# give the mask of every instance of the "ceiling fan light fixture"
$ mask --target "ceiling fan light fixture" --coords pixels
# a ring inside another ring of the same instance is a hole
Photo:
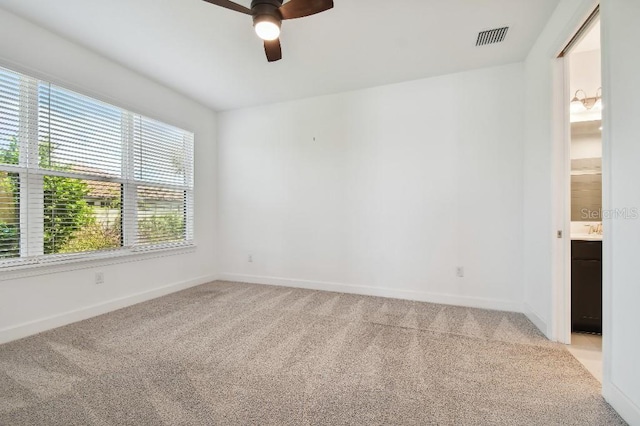
[[[282,21],[306,17],[326,11],[333,8],[334,4],[333,0],[288,0],[285,4],[284,0],[251,0],[251,4],[250,8],[230,0],[203,0],[206,2],[230,10],[253,17],[253,24],[255,32],[263,41],[265,52],[268,62],[275,62],[282,59],[282,47],[279,39]]]
[[[279,21],[273,17],[268,15],[263,16],[259,17],[255,20],[254,27],[256,34],[262,39],[266,41],[272,41],[277,39],[280,35],[281,30]]]

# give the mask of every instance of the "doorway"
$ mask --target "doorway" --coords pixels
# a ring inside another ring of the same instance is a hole
[[[600,25],[597,9],[580,30],[564,54],[565,66],[565,90],[569,95],[569,117],[566,153],[566,175],[565,228],[570,232],[566,242],[565,265],[565,292],[567,299],[566,343],[570,352],[602,383],[602,360],[602,242],[603,238],[602,217],[602,95]]]

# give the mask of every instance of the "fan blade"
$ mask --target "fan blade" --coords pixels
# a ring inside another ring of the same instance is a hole
[[[252,15],[252,11],[249,9],[243,6],[227,0],[203,0],[212,4],[228,9],[243,13],[245,14]]]
[[[264,46],[266,55],[269,62],[274,62],[282,59],[282,53],[280,39],[276,39],[272,41],[265,41]]]
[[[280,12],[284,20],[299,18],[316,14],[330,9],[334,7],[334,3],[333,0],[291,0],[279,8]]]

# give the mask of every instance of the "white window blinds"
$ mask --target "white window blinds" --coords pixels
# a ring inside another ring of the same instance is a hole
[[[193,225],[185,221],[188,217],[187,212],[193,211],[193,136],[165,124],[140,116],[134,117],[133,168],[134,180],[136,184],[136,195],[137,213],[135,219],[137,231],[136,245],[151,245],[163,242],[172,242],[191,239]]]
[[[21,250],[21,236],[20,231],[21,205],[20,201],[21,185],[20,173],[23,169],[20,166],[26,155],[26,150],[22,149],[19,143],[20,135],[20,123],[25,121],[26,116],[21,119],[22,112],[20,107],[21,103],[21,80],[20,75],[7,71],[0,70],[0,260],[19,258]]]
[[[122,115],[127,113],[117,108],[98,101],[46,83],[40,83],[38,89],[38,137],[40,145],[40,161],[39,165],[42,169],[64,171],[88,175],[110,177],[121,177],[123,142]]]
[[[193,244],[193,134],[57,86],[0,68],[0,266],[65,259],[69,257],[161,248]]]

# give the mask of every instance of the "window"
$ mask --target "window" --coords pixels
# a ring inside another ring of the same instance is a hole
[[[43,81],[0,68],[0,267],[44,262],[89,256],[157,249],[193,244],[193,134],[177,128],[76,93]]]

